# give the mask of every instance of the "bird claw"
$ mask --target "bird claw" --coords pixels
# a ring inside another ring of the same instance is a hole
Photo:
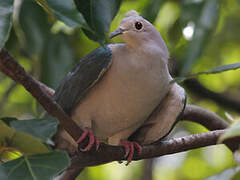
[[[124,146],[125,149],[125,153],[124,158],[128,158],[127,159],[126,167],[131,162],[134,154],[134,148],[136,148],[139,154],[140,153],[142,152],[142,148],[137,142],[133,142],[124,140],[121,140],[120,143],[121,146]]]
[[[78,144],[82,143],[85,138],[89,137],[89,141],[86,147],[84,148],[80,148],[80,150],[84,152],[86,151],[90,151],[92,148],[95,142],[96,148],[96,150],[98,150],[100,143],[96,137],[95,136],[91,129],[86,127],[84,130],[84,131],[80,137],[77,141]]]

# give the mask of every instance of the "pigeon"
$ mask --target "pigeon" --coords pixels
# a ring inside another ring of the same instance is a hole
[[[80,60],[71,71],[67,74],[56,91],[53,98],[63,109],[84,131],[76,143],[63,129],[60,134],[63,139],[72,143],[69,143],[76,147],[86,138],[90,139],[84,148],[81,148],[82,151],[90,151],[95,145],[98,149],[100,141],[111,145],[119,145],[125,147],[125,156],[128,165],[131,161],[136,150],[141,154],[142,145],[149,144],[156,142],[167,136],[178,120],[184,110],[186,103],[186,95],[184,89],[175,82],[169,73],[168,66],[169,53],[165,43],[157,29],[149,22],[138,14],[134,9],[125,14],[125,16],[120,23],[119,28],[110,34],[110,39],[120,35],[124,43],[109,44],[96,49]]]

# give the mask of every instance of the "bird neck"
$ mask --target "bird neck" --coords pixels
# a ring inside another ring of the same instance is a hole
[[[145,56],[146,58],[153,59],[159,61],[162,65],[166,65],[168,64],[168,60],[169,56],[168,51],[167,49],[163,49],[161,48],[162,46],[161,44],[153,43],[149,42],[151,43],[139,43],[136,47],[135,43],[134,45],[130,43],[126,43],[126,49],[133,52],[137,54],[139,54],[139,56]]]

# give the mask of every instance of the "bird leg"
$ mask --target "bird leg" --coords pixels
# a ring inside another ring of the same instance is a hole
[[[124,140],[120,140],[120,144],[122,147],[123,145],[125,149],[125,153],[124,157],[127,158],[127,164],[125,165],[128,165],[132,160],[134,153],[134,146],[137,150],[139,154],[140,152],[141,154],[142,148],[137,142]]]
[[[83,142],[85,138],[89,137],[89,141],[87,145],[84,149],[80,148],[81,151],[90,151],[94,144],[95,142],[96,148],[97,151],[99,147],[99,143],[100,144],[98,139],[96,137],[93,132],[90,128],[86,127],[85,129],[84,127],[84,131],[80,137],[77,141],[78,145],[79,144]]]

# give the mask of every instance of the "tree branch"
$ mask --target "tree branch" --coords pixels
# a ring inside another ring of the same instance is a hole
[[[206,133],[196,134],[179,138],[175,138],[157,143],[158,144],[147,145],[143,146],[142,153],[138,155],[134,154],[133,160],[138,160],[157,157],[165,155],[172,154],[185,151],[203,147],[212,145],[216,145],[218,139],[226,130],[217,130],[215,131],[211,131]],[[107,163],[114,161],[119,161],[124,160],[124,150],[122,147],[106,145],[105,144],[101,144],[97,152],[93,151],[87,152],[79,152],[72,158],[72,162],[69,168],[65,172],[59,180],[72,180],[77,177],[78,173],[77,173],[79,169],[90,166],[95,166]],[[237,139],[236,142],[240,143],[240,139]],[[77,176],[73,176],[74,173]]]
[[[211,145],[215,145],[219,137],[224,131],[223,129],[227,128],[229,124],[220,117],[214,113],[210,111],[200,107],[193,105],[187,104],[183,115],[182,120],[195,122],[204,126],[210,130],[219,130],[217,131],[212,131],[207,133],[197,134],[180,138],[176,138],[161,142],[157,145],[149,145],[144,147],[144,150],[141,156],[136,156],[135,159],[136,160],[161,156],[163,155],[170,154],[207,146]],[[68,169],[61,180],[71,180],[77,177],[78,173],[78,169],[87,166],[94,166],[106,163],[117,160],[117,161],[122,160],[122,154],[121,156],[122,151],[115,152],[115,146],[110,148],[104,145],[101,150],[102,152],[98,151],[96,155],[96,152],[91,152],[90,154],[86,153],[78,152],[73,158],[71,166]],[[233,151],[238,148],[235,143],[229,142],[224,142]],[[107,160],[108,155],[110,155],[110,160]],[[237,142],[240,142],[240,139],[237,139]],[[77,176],[73,176],[74,173]],[[67,178],[71,176],[73,178]]]
[[[156,144],[147,145],[143,146],[143,150],[141,154],[134,155],[134,160],[139,160],[149,158],[158,157],[164,155],[176,153],[185,151],[206,146],[215,145],[220,135],[222,135],[226,130],[215,130],[217,131],[212,131],[204,133],[187,136],[179,138],[175,138],[168,140],[160,142]],[[119,161],[124,160],[124,150],[122,147],[106,145],[101,143],[99,150],[96,152],[92,151],[87,153],[85,152],[78,152],[72,159],[72,164],[69,169],[77,167],[79,168],[81,167],[94,166],[114,161]],[[237,140],[240,142],[240,139]]]
[[[183,115],[182,120],[190,121],[195,122],[202,125],[208,129],[211,130],[216,130],[223,129],[227,128],[229,124],[219,116],[216,114],[208,110],[198,106],[187,104]]]
[[[50,93],[51,95],[51,90],[44,85],[38,81],[34,79],[28,74],[26,72],[8,52],[4,49],[2,49],[0,53],[0,71],[1,71],[15,81],[23,85],[25,89],[31,93],[50,115],[58,119],[60,123],[69,134],[76,140],[79,138],[83,131],[79,128],[75,122],[71,120],[71,119],[54,100],[53,101],[49,95]]]

